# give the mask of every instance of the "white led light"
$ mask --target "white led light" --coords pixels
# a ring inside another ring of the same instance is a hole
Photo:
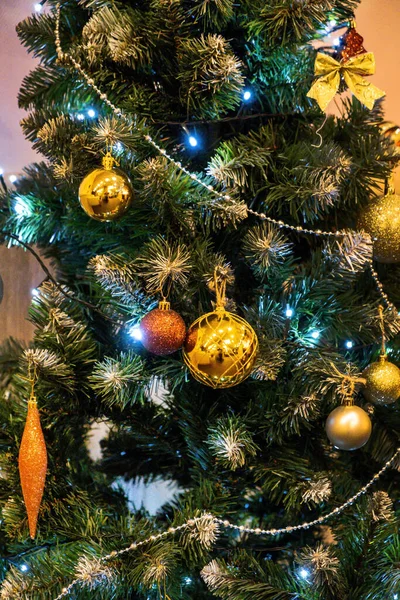
[[[4,173],[4,171],[1,167],[0,169],[0,175],[1,177]]]
[[[96,111],[93,109],[89,109],[87,112],[87,113],[90,118],[94,118],[96,115]]]
[[[310,576],[310,572],[308,569],[304,568],[300,568],[298,572],[299,576],[303,579],[307,580]]]
[[[85,117],[83,113],[79,113],[77,114],[77,118],[79,121],[83,121],[85,118]]]
[[[350,349],[353,348],[353,344],[354,345],[352,341],[351,340],[347,340],[345,344],[346,348]]]
[[[138,341],[141,341],[143,336],[142,337],[142,332],[139,324],[135,324],[137,325],[132,326],[129,331],[129,335],[134,339]]]
[[[192,583],[192,579],[190,577],[186,577],[184,578],[184,582],[186,585],[190,585]]]
[[[311,332],[311,337],[315,340],[317,340],[320,336],[320,331],[316,330],[315,330]]]
[[[15,183],[17,180],[17,176],[13,174],[14,175],[10,175],[9,177],[9,181],[12,183]]]
[[[243,99],[244,101],[248,101],[250,100],[252,96],[252,92],[249,90],[245,90],[243,94]]]
[[[338,47],[340,44],[340,38],[335,38],[333,41],[333,45],[334,47]]]
[[[395,595],[394,593],[393,600],[398,600],[398,594],[396,593]]]
[[[198,145],[198,140],[192,135],[190,135],[188,139],[189,143],[191,147],[197,147]]]
[[[24,201],[22,198],[18,198],[15,203],[14,206],[14,210],[16,214],[20,217],[26,216],[30,216],[31,212],[29,207]]]
[[[288,306],[287,307],[285,313],[286,317],[291,318],[294,314],[294,310]]]
[[[21,563],[20,570],[23,572],[27,572],[29,569],[28,565],[24,563],[22,565]]]
[[[41,11],[43,7],[41,3],[36,3],[35,2],[34,7],[35,12],[41,12]]]
[[[31,294],[33,297],[37,297],[39,296],[39,292],[38,289],[34,288],[31,290]]]

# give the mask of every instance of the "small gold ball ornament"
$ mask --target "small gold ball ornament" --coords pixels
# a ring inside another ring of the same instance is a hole
[[[359,228],[365,230],[371,237],[373,241],[373,251],[375,260],[382,263],[395,263],[400,262],[400,195],[395,194],[393,189],[390,189],[388,194],[371,202],[364,210],[359,220]]]
[[[329,415],[326,422],[326,432],[329,439],[334,446],[342,450],[353,450],[358,449],[365,445],[370,437],[372,429],[372,423],[367,413],[360,407],[353,405],[342,405],[333,410]]]
[[[363,394],[368,401],[378,405],[390,404],[395,402],[400,396],[400,369],[394,364],[388,361],[386,355],[381,355],[379,361],[370,364],[363,372],[362,376],[366,379],[366,383],[363,389]]]
[[[186,326],[182,317],[176,312],[170,309],[170,303],[166,301],[161,301],[158,308],[152,310],[143,317],[140,323],[140,329],[142,336],[142,344],[151,353],[162,356],[170,354],[181,348],[185,340],[186,332]]]
[[[103,157],[103,168],[96,169],[89,173],[83,180],[79,189],[79,199],[82,207],[86,214],[92,218],[99,221],[112,221],[117,219],[124,214],[130,205],[133,197],[133,192],[130,180],[126,174],[113,166],[115,161],[109,152]]]
[[[183,353],[185,362],[194,378],[204,384],[214,388],[227,388],[237,385],[247,378],[251,372],[257,355],[258,347],[258,340],[256,334],[250,324],[240,317],[219,306],[215,311],[203,315],[190,326],[187,335]]]

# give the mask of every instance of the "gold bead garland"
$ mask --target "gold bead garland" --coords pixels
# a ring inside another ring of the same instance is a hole
[[[173,536],[195,525],[205,519],[212,521],[225,528],[245,533],[263,536],[276,536],[295,532],[308,529],[322,524],[333,517],[338,515],[352,505],[371,488],[380,477],[384,473],[390,468],[400,455],[400,446],[393,455],[375,475],[371,478],[367,484],[340,506],[335,508],[330,512],[312,521],[306,522],[298,525],[266,530],[259,528],[251,528],[241,525],[237,525],[225,519],[218,518],[211,514],[205,514],[200,517],[194,517],[188,520],[180,526],[171,527],[167,530],[147,538],[147,539],[132,543],[128,546],[124,548],[110,553],[98,559],[99,561],[104,562],[115,559],[124,554],[133,551],[142,546],[158,540]],[[82,577],[76,577],[68,586],[63,588],[61,592],[54,600],[60,600],[68,595],[73,589],[78,584],[82,581]]]

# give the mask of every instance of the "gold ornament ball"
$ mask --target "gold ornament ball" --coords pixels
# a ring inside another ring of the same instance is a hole
[[[374,259],[382,263],[395,263],[400,262],[400,195],[390,193],[375,200],[365,208],[359,220],[359,228],[365,230],[371,237],[373,241],[373,247]]]
[[[258,341],[255,331],[244,319],[223,309],[219,309],[201,316],[189,328],[184,347],[184,360],[194,378],[204,384],[214,388],[227,388],[239,384],[248,377],[252,370],[258,351]]]
[[[150,352],[159,356],[171,354],[181,348],[185,340],[186,334],[186,326],[184,321],[178,313],[170,309],[169,302],[160,302],[159,307],[146,314],[142,319],[140,325],[140,331],[142,335],[142,345]]]
[[[394,364],[388,361],[386,356],[381,356],[379,361],[372,363],[364,370],[362,375],[366,379],[366,383],[363,389],[363,394],[368,401],[380,405],[395,403],[400,396],[400,369]]]
[[[342,450],[353,450],[358,449],[365,445],[370,437],[372,429],[372,424],[368,415],[362,408],[352,405],[342,405],[333,410],[329,415],[326,422],[326,432],[329,439],[334,446]]]
[[[99,221],[112,221],[117,219],[123,215],[130,205],[133,197],[133,190],[129,178],[122,170],[112,168],[98,168],[88,174],[83,180],[79,189],[79,199],[82,207],[86,214],[92,218]]]

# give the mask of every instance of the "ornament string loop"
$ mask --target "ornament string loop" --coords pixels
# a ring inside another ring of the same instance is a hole
[[[367,381],[361,377],[357,377],[342,373],[334,364],[335,363],[331,362],[331,367],[339,377],[340,375],[341,381],[339,392],[340,396],[342,396],[343,400],[343,404],[348,405],[352,405],[354,402],[354,397],[356,389],[356,384],[360,383],[364,385]]]
[[[30,384],[30,397],[28,402],[37,404],[37,401],[35,391],[35,386],[37,382],[38,378],[37,371],[37,366],[30,356],[28,359],[28,380]]]
[[[227,282],[226,278],[220,277],[217,266],[214,271],[214,285],[216,297],[216,310],[224,310],[226,303],[226,290]]]

